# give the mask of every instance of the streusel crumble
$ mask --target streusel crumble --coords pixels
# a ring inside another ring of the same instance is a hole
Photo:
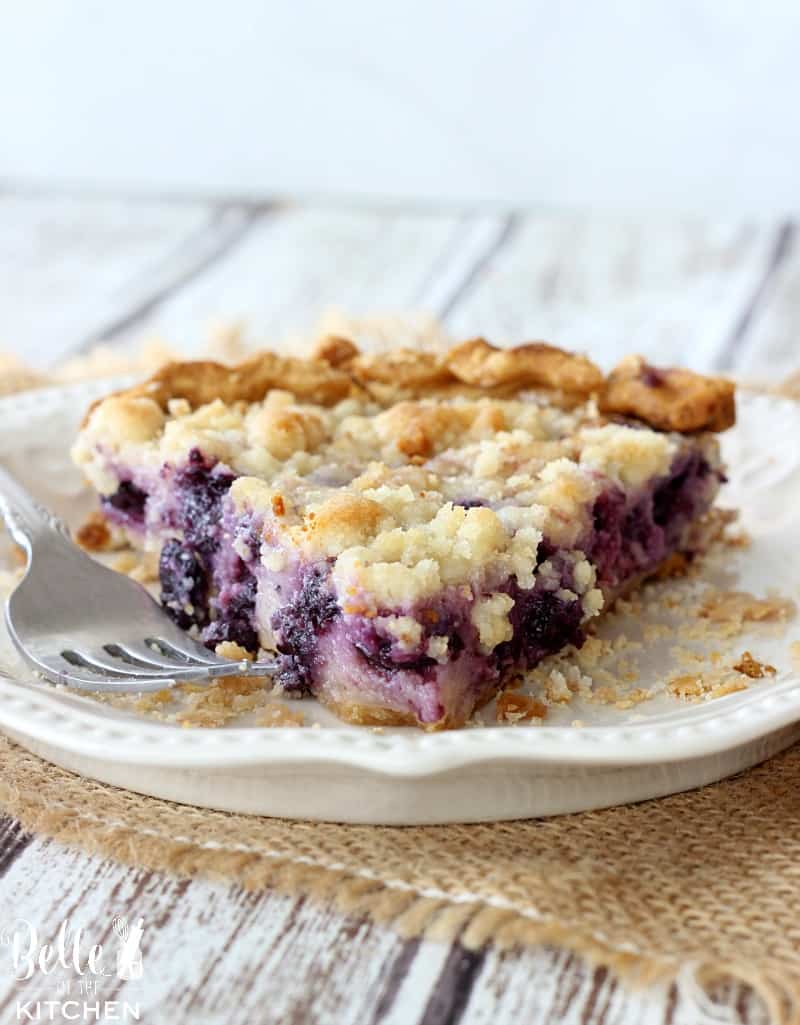
[[[180,625],[198,633],[211,648],[279,653],[278,685],[288,694],[314,694],[344,718],[357,723],[408,723],[430,728],[460,726],[518,672],[569,645],[581,645],[585,626],[615,599],[679,554],[690,560],[701,542],[700,522],[714,500],[722,475],[714,434],[734,422],[733,389],[728,382],[628,361],[606,380],[590,360],[538,343],[501,351],[478,339],[439,355],[400,350],[377,357],[363,356],[347,338],[328,338],[311,360],[263,353],[232,369],[211,362],[170,364],[142,385],[98,403],[88,415],[72,454],[101,495],[101,507],[109,526],[158,556],[162,603]]]

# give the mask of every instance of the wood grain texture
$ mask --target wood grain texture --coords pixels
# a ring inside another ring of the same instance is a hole
[[[752,297],[751,314],[742,333],[732,340],[729,363],[732,370],[745,376],[765,380],[779,381],[800,369],[800,249],[796,224],[786,223],[775,229],[772,260],[765,269],[761,287]]]
[[[81,351],[99,343],[112,341],[123,334],[134,332],[141,323],[146,323],[152,312],[193,279],[221,260],[233,249],[252,226],[269,212],[268,206],[245,206],[233,204],[215,209],[210,213],[208,221],[200,230],[183,240],[170,252],[162,265],[155,266],[140,286],[140,295],[111,320],[97,327],[85,337],[77,350]]]
[[[6,873],[16,859],[21,856],[33,838],[22,830],[18,822],[8,817],[0,817],[0,878]]]
[[[641,352],[657,364],[674,362],[705,371],[715,368],[744,307],[761,281],[773,253],[774,232],[767,226],[735,222],[701,222],[690,220],[616,220],[590,215],[552,213],[520,218],[502,246],[484,263],[447,317],[447,324],[457,336],[477,334],[514,341],[541,338],[565,347],[586,350],[607,369],[629,352]]]
[[[0,194],[0,336],[6,346],[43,361],[102,338],[132,346],[145,334],[160,334],[188,352],[202,342],[208,323],[218,316],[246,318],[251,336],[266,340],[309,328],[327,306],[362,314],[425,309],[442,316],[453,333],[519,340],[536,336],[588,350],[605,366],[635,348],[659,362],[686,362],[700,368],[788,367],[799,356],[794,334],[800,300],[800,264],[793,230],[788,225],[659,220],[627,221],[572,214],[466,215],[242,205],[179,204]],[[109,942],[115,913],[145,918],[144,979],[121,984],[105,979],[106,997],[139,1001],[144,1022],[188,1025],[237,1021],[357,1025],[566,1023],[570,1025],[695,1025],[703,1019],[759,1025],[766,1020],[754,1000],[741,990],[721,991],[714,1007],[702,1007],[689,987],[626,991],[602,970],[594,971],[568,953],[554,949],[468,952],[460,947],[404,939],[387,929],[304,900],[130,870],[25,835],[13,821],[0,820],[0,927],[23,915],[49,940],[66,917],[87,930],[87,943]],[[52,997],[58,976],[17,986],[11,977],[7,948],[0,946],[0,1022],[14,1021],[16,999]]]
[[[461,280],[495,240],[499,218],[463,218],[451,215],[391,213],[376,215],[365,211],[312,208],[281,208],[254,226],[225,260],[214,264],[131,326],[111,336],[120,344],[136,345],[144,334],[158,334],[182,352],[196,352],[205,342],[210,326],[224,318],[243,322],[252,341],[262,344],[274,344],[290,334],[312,330],[320,314],[332,308],[355,314],[381,314],[430,309],[443,290],[457,289]]]
[[[721,352],[718,363],[721,368],[729,370],[741,362],[742,349],[749,347],[755,351],[759,349],[755,326],[763,330],[763,323],[759,323],[765,307],[769,308],[775,283],[784,270],[794,248],[795,234],[795,226],[790,222],[786,222],[774,228],[774,239],[769,256],[763,267],[761,276]]]
[[[217,234],[219,214],[202,204],[131,203],[110,199],[91,201],[77,197],[61,197],[5,195],[0,198],[0,349],[15,351],[37,365],[43,365],[76,348],[150,295],[162,268],[174,263],[187,246],[200,245],[210,230]]]
[[[143,1022],[227,1024],[234,1020],[280,1025],[392,1025],[462,1023],[469,1025],[516,1025],[520,1022],[608,1025],[624,1023],[697,1025],[701,1010],[696,1001],[662,988],[627,992],[602,969],[592,970],[571,954],[552,949],[472,952],[425,941],[405,941],[391,931],[357,917],[345,917],[324,906],[271,893],[248,894],[235,887],[168,878],[155,873],[128,869],[35,839],[21,853],[11,830],[5,829],[0,856],[9,866],[0,879],[1,926],[21,916],[38,926],[42,941],[53,939],[63,918],[86,929],[85,950],[91,943],[111,943],[111,918],[116,914],[145,919],[143,979],[124,983],[101,980],[99,998],[139,1003]],[[0,947],[0,1021],[13,1021],[16,1001],[51,999],[66,972],[16,985],[12,981],[7,949]],[[730,991],[714,1005],[715,1021],[761,1024],[763,1015],[737,991]]]

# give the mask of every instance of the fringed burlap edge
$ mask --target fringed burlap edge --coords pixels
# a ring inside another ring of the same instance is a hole
[[[109,858],[131,867],[237,885],[254,892],[269,890],[328,903],[344,914],[366,917],[397,932],[401,936],[449,943],[457,941],[472,951],[491,943],[501,949],[552,945],[580,955],[592,965],[605,967],[630,987],[674,985],[684,996],[691,996],[698,1009],[698,1023],[716,1021],[710,994],[719,986],[730,982],[748,987],[762,1000],[770,1019],[778,1025],[800,1025],[800,977],[776,969],[768,962],[710,959],[699,951],[688,951],[679,959],[616,944],[575,924],[566,925],[554,919],[532,917],[529,911],[495,906],[485,900],[472,900],[449,894],[433,895],[410,884],[362,876],[352,870],[340,870],[308,859],[296,860],[282,852],[266,850],[246,852],[215,843],[205,846],[186,838],[169,836],[152,829],[145,831],[121,821],[108,821],[64,803],[43,800],[34,785],[29,790],[12,781],[16,773],[9,771],[8,754],[40,763],[42,771],[64,772],[4,739],[6,748],[0,785],[0,809],[17,819],[25,831],[92,855]]]

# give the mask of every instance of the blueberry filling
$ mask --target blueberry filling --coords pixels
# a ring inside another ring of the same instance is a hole
[[[543,538],[540,542],[537,549],[536,563],[537,567],[557,553],[558,547],[551,542],[547,538]]]
[[[463,498],[465,499],[458,499],[453,501],[453,505],[461,508],[468,509],[479,507],[484,507],[488,504],[484,499],[476,498],[469,499]]]
[[[208,620],[208,604],[209,590],[208,573],[201,555],[193,549],[176,539],[170,539],[163,546],[159,562],[159,573],[161,585],[161,601],[166,611],[182,629],[187,629],[193,625],[203,626]]]
[[[187,465],[174,472],[170,466],[161,471],[162,477],[173,475],[174,500],[160,517],[166,528],[182,531],[183,539],[169,538],[163,546],[159,564],[162,603],[168,612],[182,628],[207,625],[210,619],[209,600],[212,579],[215,575],[214,561],[220,545],[220,526],[222,503],[235,477],[195,447],[190,453]],[[102,505],[112,520],[134,529],[144,527],[148,494],[130,480],[122,480],[114,493],[102,498]],[[246,639],[248,649],[257,648],[257,636],[252,626],[246,626],[245,619],[252,620],[255,586],[253,582],[247,594],[220,595],[220,606],[232,621],[228,633],[218,639]]]
[[[514,630],[512,639],[496,648],[494,654],[498,667],[504,670],[516,667],[532,668],[546,656],[560,650],[568,644],[580,645],[584,639],[581,623],[583,612],[580,600],[569,601],[561,598],[551,591],[540,589],[522,591],[515,584],[509,591],[515,602],[508,617]]]
[[[671,474],[629,506],[621,489],[608,489],[596,499],[592,510],[593,534],[586,547],[588,557],[596,566],[599,585],[612,587],[637,574],[649,572],[661,562],[680,539],[681,530],[707,506],[708,479],[712,472],[708,463],[698,453],[691,453],[676,466]]]
[[[472,616],[474,600],[457,588],[444,592],[432,601],[406,609],[383,609],[372,617],[342,612],[331,582],[331,566],[327,561],[278,573],[265,572],[260,560],[263,524],[252,515],[244,517],[224,500],[235,477],[224,467],[195,448],[184,468],[164,468],[165,480],[173,486],[173,500],[161,514],[161,523],[183,535],[165,542],[159,567],[164,607],[182,628],[197,627],[204,642],[211,648],[230,641],[253,653],[259,649],[257,597],[264,591],[278,655],[277,684],[293,694],[317,692],[323,679],[355,675],[363,688],[376,687],[390,704],[404,687],[418,688],[422,704],[413,706],[420,721],[437,721],[443,713],[438,693],[452,679],[475,699],[492,692],[510,671],[535,667],[545,656],[583,642],[583,603],[564,591],[575,591],[572,564],[547,537],[540,542],[536,558],[537,566],[549,559],[556,572],[556,584],[552,572],[530,589],[521,589],[514,578],[494,584],[515,600],[509,614],[513,637],[489,650],[482,648]],[[676,462],[670,475],[632,496],[610,485],[592,504],[590,533],[579,545],[597,569],[597,584],[608,594],[629,580],[654,569],[683,540],[684,527],[706,509],[717,475],[699,453],[689,453]],[[105,501],[119,515],[144,522],[146,494],[127,480]],[[411,642],[399,640],[389,629],[398,616],[409,616],[421,629]],[[465,497],[454,504],[467,508],[485,505],[484,500]]]
[[[119,515],[113,517],[129,524],[139,526],[143,525],[145,516],[145,505],[147,498],[147,494],[128,479],[120,483],[116,491],[111,495],[102,497],[101,502],[106,511],[114,510]]]
[[[204,627],[210,620],[210,579],[214,574],[214,558],[220,546],[220,526],[222,502],[235,478],[195,448],[189,453],[189,463],[174,474],[177,501],[164,518],[169,527],[180,529],[183,533],[183,541],[174,538],[167,541],[162,550],[159,566],[162,605],[182,628],[193,626]],[[257,636],[252,626],[255,588],[254,582],[249,597],[238,594],[222,595],[217,599],[230,613],[231,624],[228,631],[213,624],[213,635],[206,640],[212,646],[222,640],[246,640],[248,650],[257,650]],[[250,625],[245,625],[245,617],[249,618]]]
[[[655,489],[653,497],[653,520],[669,532],[671,525],[681,519],[685,520],[693,518],[698,512],[700,493],[699,484],[706,481],[712,471],[708,463],[695,453],[690,453],[675,470],[672,475]]]
[[[599,580],[611,580],[614,567],[619,557],[623,541],[622,537],[621,526],[624,521],[626,500],[623,492],[618,489],[610,489],[596,498],[592,511],[593,535],[588,557],[595,564]]]
[[[183,530],[185,540],[208,555],[217,550],[222,501],[236,478],[232,473],[222,470],[218,463],[205,457],[199,449],[195,448],[190,451],[188,464],[175,473],[175,484],[179,498],[169,524]]]
[[[372,651],[358,642],[355,642],[354,646],[359,655],[375,669],[382,670],[389,673],[395,672],[399,670],[421,674],[435,666],[435,660],[426,656],[400,658],[393,652],[391,644],[386,642],[378,646],[377,651]]]
[[[328,566],[310,565],[303,571],[299,589],[292,601],[278,610],[272,617],[271,626],[275,634],[279,656],[279,669],[277,681],[285,690],[304,692],[309,690],[319,636],[340,614],[338,603],[328,584]]]
[[[255,624],[255,608],[257,584],[253,569],[260,547],[259,532],[251,521],[234,521],[226,514],[220,526],[221,532],[236,538],[242,545],[227,544],[220,547],[213,560],[215,580],[218,586],[218,593],[211,599],[212,621],[203,632],[203,641],[211,648],[222,642],[232,642],[251,652],[256,652],[259,647],[259,639]],[[249,557],[246,562],[238,553],[237,548]]]
[[[218,616],[203,630],[203,641],[211,648],[222,642],[232,642],[251,652],[256,652],[259,647],[258,635],[254,627],[255,600],[257,587],[256,579],[241,560],[242,578],[223,588],[213,603]]]

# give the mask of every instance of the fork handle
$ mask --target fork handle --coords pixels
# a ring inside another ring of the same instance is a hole
[[[62,537],[69,538],[69,531],[65,524],[36,501],[4,468],[0,465],[0,513],[14,539],[30,554],[34,541],[49,534],[56,533]]]

